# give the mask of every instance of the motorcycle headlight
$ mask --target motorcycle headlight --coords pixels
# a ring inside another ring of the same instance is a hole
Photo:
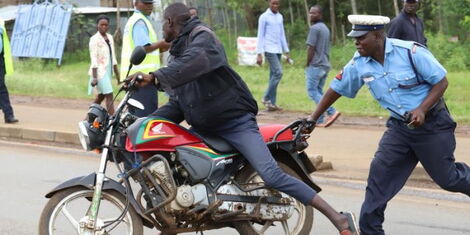
[[[87,151],[89,151],[91,150],[90,145],[90,141],[86,125],[88,124],[87,121],[82,121],[78,123],[79,130],[78,131],[79,139],[83,149]]]
[[[93,127],[93,124],[91,124],[86,121],[81,121],[78,125],[79,129],[78,133],[80,141],[81,144],[84,150],[89,151],[100,147],[104,142],[105,138],[105,134],[102,129],[100,129]]]
[[[105,137],[105,129],[108,119],[108,114],[106,110],[102,107],[96,104],[92,104],[87,114],[87,120],[79,122],[78,126],[79,128],[78,133],[81,144],[84,150],[89,151],[95,149],[99,147],[104,143]]]

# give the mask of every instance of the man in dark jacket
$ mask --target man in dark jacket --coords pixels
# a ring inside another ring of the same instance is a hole
[[[326,215],[343,234],[351,234],[355,230],[354,225],[349,223],[346,215],[338,213],[330,206],[310,187],[303,182],[283,172],[274,160],[259,131],[256,119],[258,108],[256,102],[245,83],[240,77],[228,64],[223,46],[218,40],[215,34],[196,17],[191,18],[187,7],[181,3],[175,3],[168,6],[164,12],[164,21],[163,28],[165,41],[171,42],[170,53],[172,57],[167,66],[149,74],[136,73],[132,77],[143,76],[140,87],[152,82],[170,94],[170,101],[151,115],[163,117],[177,123],[186,120],[198,132],[207,133],[221,137],[233,146],[248,160],[250,164],[259,174],[267,186],[277,189],[294,197],[302,203],[313,206]]]
[[[427,40],[424,35],[424,24],[422,20],[418,17],[416,13],[419,8],[419,0],[403,0],[403,9],[398,16],[393,19],[389,24],[387,35],[390,38],[395,38],[410,41],[414,41],[426,46]]]

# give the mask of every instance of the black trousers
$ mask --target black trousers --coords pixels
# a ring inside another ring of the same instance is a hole
[[[2,110],[4,114],[5,119],[12,118],[14,115],[12,107],[10,102],[9,95],[5,82],[5,72],[3,68],[0,68],[0,107]]]
[[[135,92],[131,98],[132,98],[142,103],[145,109],[141,110],[136,108],[130,108],[130,113],[139,117],[144,117],[148,116],[154,112],[158,107],[158,91],[155,85],[151,84],[147,85],[147,86],[140,88]]]
[[[360,227],[362,235],[377,234],[385,234],[382,225],[384,218],[384,214],[387,204],[402,188],[415,167],[419,161],[430,176],[441,188],[454,192],[460,192],[470,196],[470,168],[467,164],[456,162],[453,154],[456,146],[454,132],[456,124],[445,108],[427,116],[424,125],[415,129],[408,129],[405,123],[391,117],[387,122],[387,129],[382,138],[374,158],[371,163],[366,191],[365,200],[362,206],[360,216]]]

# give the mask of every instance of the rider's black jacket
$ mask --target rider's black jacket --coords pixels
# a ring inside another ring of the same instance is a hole
[[[180,34],[172,43],[170,50],[171,58],[167,67],[161,68],[153,73],[158,81],[161,88],[171,95],[169,102],[155,111],[152,115],[166,118],[178,123],[185,120],[196,129],[205,129],[218,126],[228,120],[239,117],[249,112],[257,114],[258,108],[256,102],[244,81],[228,64],[224,48],[212,31],[203,25],[196,16],[190,20],[184,25]]]

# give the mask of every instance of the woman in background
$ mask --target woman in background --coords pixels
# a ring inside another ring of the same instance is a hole
[[[113,94],[113,90],[111,81],[112,77],[112,68],[113,68],[118,84],[120,80],[120,76],[115,55],[114,44],[113,37],[109,34],[107,32],[109,28],[109,18],[105,15],[99,15],[96,21],[98,32],[90,38],[89,47],[91,62],[89,73],[90,77],[88,89],[88,94],[91,94],[93,89],[96,96],[94,103],[101,104],[105,98],[106,108],[109,114],[114,114]]]

